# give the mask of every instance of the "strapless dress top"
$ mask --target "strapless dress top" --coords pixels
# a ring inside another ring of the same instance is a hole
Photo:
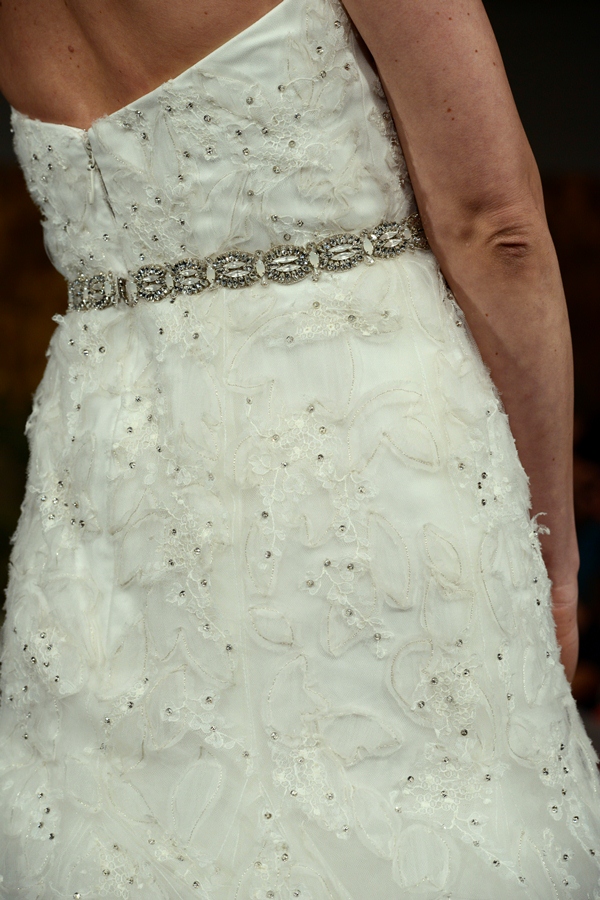
[[[89,130],[41,122],[12,111],[16,152],[32,195],[43,212],[46,245],[53,263],[67,278],[111,271],[120,276],[147,263],[172,263],[187,255],[203,257],[233,248],[254,251],[289,242],[298,244],[343,231],[360,231],[386,221],[397,221],[416,211],[393,121],[376,74],[361,51],[341,6],[304,0],[284,0],[259,21],[177,77],[120,110],[97,120]]]

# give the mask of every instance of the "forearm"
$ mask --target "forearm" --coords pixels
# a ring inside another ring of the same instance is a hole
[[[451,238],[449,231],[438,238],[435,226],[430,227],[431,239],[444,273],[463,311],[485,363],[499,392],[510,423],[521,461],[530,480],[533,514],[546,513],[540,522],[550,528],[550,535],[540,535],[545,561],[551,578],[556,586],[574,582],[579,564],[573,512],[572,455],[573,379],[571,343],[567,312],[556,254],[542,214],[538,212],[525,219],[516,214],[514,229],[496,230],[476,221]]]
[[[343,0],[372,54],[390,104],[427,236],[469,325],[500,394],[531,487],[532,514],[546,513],[542,521],[552,532],[541,536],[543,554],[553,583],[554,614],[567,672],[573,674],[577,653],[576,607],[578,558],[572,500],[572,366],[569,327],[559,271],[545,219],[539,174],[516,110],[497,44],[481,0],[447,0],[423,3],[418,0]]]

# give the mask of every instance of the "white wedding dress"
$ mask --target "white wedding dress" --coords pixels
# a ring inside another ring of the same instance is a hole
[[[258,22],[176,78],[83,131],[13,114],[15,145],[32,195],[42,209],[48,254],[71,284],[71,308],[58,321],[27,429],[32,451],[27,490],[15,536],[4,634],[0,731],[0,896],[9,900],[112,897],[149,900],[340,900],[600,898],[600,794],[596,763],[560,664],[536,522],[530,519],[528,485],[502,407],[462,316],[422,236],[403,158],[380,84],[337,0],[285,0]]]

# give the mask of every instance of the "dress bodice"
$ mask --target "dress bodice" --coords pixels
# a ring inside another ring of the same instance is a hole
[[[32,196],[41,209],[47,250],[55,266],[68,278],[110,271],[118,276],[147,263],[171,263],[186,254],[203,256],[229,249],[262,250],[287,240],[300,245],[319,235],[371,227],[385,220],[397,220],[415,211],[400,147],[382,88],[338,0],[284,0],[261,19],[192,67],[126,107],[97,120],[88,130],[37,121],[14,110],[12,116],[16,151]]]

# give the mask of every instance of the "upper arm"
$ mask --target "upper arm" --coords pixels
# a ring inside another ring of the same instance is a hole
[[[467,224],[481,216],[505,218],[505,210],[543,209],[538,172],[517,112],[493,32],[481,0],[344,0],[344,5],[373,56],[390,103],[421,212],[428,227],[444,233],[452,221]]]

